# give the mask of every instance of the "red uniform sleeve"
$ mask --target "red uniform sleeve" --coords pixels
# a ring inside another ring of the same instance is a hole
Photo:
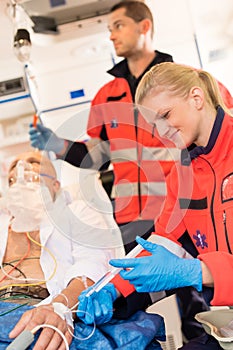
[[[111,283],[113,283],[117,290],[125,297],[126,297],[135,291],[135,289],[133,285],[131,284],[126,280],[124,280],[118,273],[111,281]],[[137,257],[148,256],[152,254],[145,250],[144,250],[139,254],[138,253]]]
[[[228,89],[220,82],[218,80],[218,83],[221,95],[222,95],[223,100],[225,104],[228,109],[233,109],[233,98],[230,93]]]

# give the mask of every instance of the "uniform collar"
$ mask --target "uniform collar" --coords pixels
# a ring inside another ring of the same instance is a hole
[[[181,161],[182,165],[186,165],[186,166],[190,165],[191,161],[199,156],[203,154],[209,154],[213,148],[215,144],[219,134],[221,128],[225,113],[222,107],[218,106],[217,111],[216,119],[215,120],[211,133],[207,146],[203,147],[204,146],[197,146],[193,144],[187,149],[182,150],[181,155]]]
[[[126,58],[115,65],[109,70],[107,72],[115,77],[120,78],[124,78],[132,74],[130,72]],[[158,63],[158,59],[157,57],[159,53],[156,49],[155,51],[156,55],[149,65],[147,67],[141,76],[136,79],[139,80],[140,80],[142,75],[144,75],[147,70],[148,70],[154,65]]]

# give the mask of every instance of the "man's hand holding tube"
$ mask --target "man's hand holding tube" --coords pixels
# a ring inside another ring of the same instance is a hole
[[[57,154],[61,154],[65,147],[65,140],[56,136],[56,134],[50,129],[41,124],[37,124],[35,128],[33,125],[34,124],[30,124],[29,134],[31,145],[32,147],[37,148],[40,150],[52,151]]]
[[[120,273],[121,277],[134,285],[135,289],[139,292],[156,292],[184,287],[188,286],[192,286],[201,292],[202,288],[202,275],[201,262],[197,259],[185,259],[177,256],[162,246],[149,242],[139,237],[135,240],[146,250],[150,252],[150,256],[127,259],[113,259],[109,261],[112,266],[119,267],[123,269]]]

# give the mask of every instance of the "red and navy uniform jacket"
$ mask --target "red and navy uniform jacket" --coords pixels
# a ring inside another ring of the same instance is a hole
[[[114,180],[112,195],[115,199],[115,217],[117,222],[121,224],[137,220],[153,220],[159,214],[166,195],[166,189],[165,178],[169,172],[175,161],[179,160],[179,152],[171,143],[168,145],[161,141],[156,137],[152,135],[152,128],[147,124],[145,120],[135,109],[133,105],[134,95],[138,84],[142,76],[136,79],[130,74],[126,60],[124,60],[112,68],[109,73],[113,75],[115,79],[104,85],[98,92],[93,101],[88,123],[87,132],[91,138],[99,138],[104,141],[108,141],[110,150],[110,160],[113,166]],[[142,75],[154,65],[166,61],[172,61],[172,57],[167,54],[156,51],[156,57],[146,70]]]
[[[167,179],[168,185],[168,194],[163,211],[156,223],[156,234],[162,235],[175,241],[179,241],[187,232],[198,253],[198,259],[202,260],[208,267],[212,274],[214,281],[214,294],[211,305],[233,305],[233,225],[233,118],[226,114],[221,107],[218,107],[217,116],[208,143],[206,147],[194,147],[189,151],[182,151],[181,163],[177,164],[173,168]],[[133,290],[133,286],[117,277],[114,281],[115,285],[126,298]]]
[[[104,155],[105,149],[100,151],[102,157],[101,164],[111,161],[114,172],[114,183],[112,195],[115,200],[114,214],[118,225],[137,220],[155,220],[161,211],[167,193],[165,178],[173,165],[179,158],[179,151],[166,141],[162,141],[157,137],[153,137],[151,128],[145,121],[140,114],[136,113],[133,107],[134,96],[138,84],[142,77],[153,65],[167,61],[173,61],[171,55],[157,51],[155,58],[138,79],[134,78],[130,73],[126,60],[121,61],[107,72],[116,77],[100,89],[93,100],[87,128],[87,132],[91,137],[90,141],[98,139],[108,144],[108,152]],[[70,143],[70,147],[64,159],[73,165],[87,168],[96,167],[87,147],[89,140],[86,144],[79,142]],[[227,107],[233,108],[233,99],[227,89],[219,82],[220,89]],[[99,163],[96,168],[99,169]]]

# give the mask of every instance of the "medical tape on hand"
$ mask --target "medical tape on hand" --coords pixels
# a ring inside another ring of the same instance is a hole
[[[52,303],[54,310],[54,312],[58,315],[64,320],[66,320],[67,324],[73,328],[74,328],[73,323],[72,311],[66,306],[62,303],[58,302],[53,302],[55,303]]]

